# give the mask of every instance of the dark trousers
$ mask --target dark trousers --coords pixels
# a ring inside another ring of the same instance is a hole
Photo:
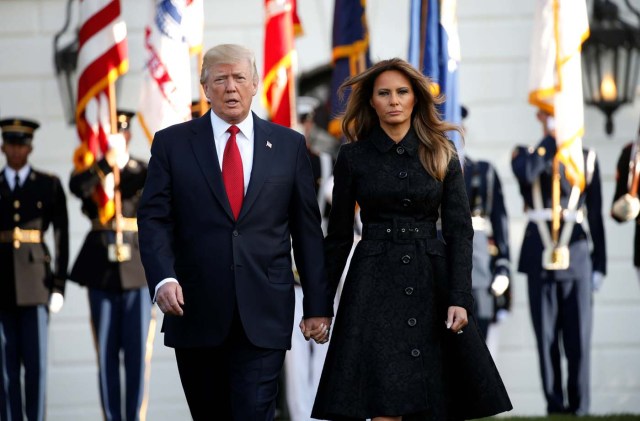
[[[24,378],[25,408],[26,416],[29,421],[44,421],[45,404],[48,328],[48,309],[44,304],[35,306],[19,307],[9,310],[0,310],[0,421],[20,421],[24,420],[22,404],[21,366],[24,366]]]
[[[592,323],[592,294],[590,279],[575,279],[563,281],[554,281],[542,276],[528,276],[528,290],[531,316],[536,336],[543,389],[546,397],[548,413],[558,413],[567,412],[585,416],[589,412],[590,398],[590,354]],[[567,395],[565,400],[561,370],[561,359],[562,349],[567,360],[568,374],[566,389]]]
[[[156,329],[150,329],[152,317],[151,306],[147,288],[143,288],[121,292],[112,292],[90,288],[88,293],[91,313],[91,320],[98,360],[100,397],[105,420],[110,421],[118,421],[123,419],[121,411],[120,353],[123,352],[125,373],[125,405],[126,421],[145,419],[145,414],[140,413],[146,409],[147,389],[145,373],[149,368],[153,338]]]
[[[253,345],[248,339],[236,312],[229,336],[220,346],[197,348],[175,348],[179,373],[189,408],[194,421],[224,420],[247,421],[270,421],[274,419],[276,398],[278,391],[278,379],[284,362],[285,350],[261,348]]]

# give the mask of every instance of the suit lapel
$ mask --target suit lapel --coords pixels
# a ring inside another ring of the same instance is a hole
[[[195,120],[192,126],[194,133],[191,139],[192,148],[197,162],[213,194],[220,203],[229,217],[234,220],[233,214],[227,197],[217,156],[211,121],[210,111],[203,116]]]
[[[247,213],[255,201],[260,191],[269,172],[273,155],[273,147],[267,146],[267,142],[274,144],[273,139],[270,139],[271,131],[266,123],[252,113],[254,121],[254,151],[253,162],[250,180],[239,217],[239,221]]]

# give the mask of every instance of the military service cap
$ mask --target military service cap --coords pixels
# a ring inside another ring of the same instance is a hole
[[[33,138],[34,131],[40,126],[36,121],[19,118],[10,118],[6,119],[0,120],[0,127],[2,130],[2,137],[4,142],[14,144],[30,145]]]

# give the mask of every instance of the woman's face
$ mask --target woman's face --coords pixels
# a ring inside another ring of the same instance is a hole
[[[408,130],[411,124],[411,115],[416,101],[410,81],[404,74],[396,70],[391,70],[381,73],[375,80],[370,104],[375,109],[381,125],[383,129],[400,130]]]

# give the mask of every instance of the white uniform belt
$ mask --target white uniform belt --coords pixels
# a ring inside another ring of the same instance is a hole
[[[472,222],[473,230],[476,231],[486,231],[488,228],[488,223],[485,217],[479,216],[472,216]]]
[[[527,211],[528,218],[531,222],[548,221],[552,221],[552,209],[548,208],[542,209],[532,209]],[[567,209],[563,209],[561,216],[563,221],[569,221],[574,222],[579,224],[583,222],[584,218],[584,213],[581,209],[573,211]]]

